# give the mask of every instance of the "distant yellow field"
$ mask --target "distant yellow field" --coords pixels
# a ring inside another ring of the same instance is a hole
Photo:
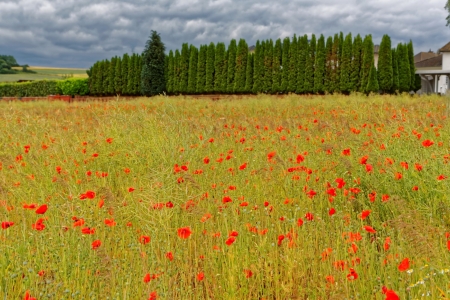
[[[4,74],[0,75],[0,82],[13,82],[21,80],[42,80],[46,79],[50,80],[55,79],[63,79],[68,77],[83,78],[87,78],[88,76],[85,69],[77,68],[61,68],[55,67],[35,66],[31,66],[27,69],[37,72],[35,73],[30,73],[20,72],[17,74]],[[14,67],[13,69],[20,71],[22,70],[22,67]]]

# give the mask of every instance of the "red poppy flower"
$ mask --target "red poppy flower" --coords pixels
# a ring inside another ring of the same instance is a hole
[[[445,179],[448,177],[446,176],[441,174],[441,175],[438,176],[437,179],[438,180],[440,181]]]
[[[267,158],[270,162],[276,154],[276,152],[274,151],[267,154]]]
[[[128,187],[128,192],[132,192],[136,189],[132,187],[131,187],[129,189]]]
[[[237,239],[233,236],[229,237],[226,241],[226,244],[229,246],[233,244],[236,240]]]
[[[109,226],[111,227],[116,225],[116,222],[112,219],[105,219],[104,221],[105,225]]]
[[[336,211],[334,208],[330,208],[328,213],[330,217],[331,216],[333,215],[337,212]]]
[[[32,228],[36,230],[41,231],[46,227],[44,223],[45,219],[41,218],[37,220],[35,224],[32,224]]]
[[[142,235],[141,237],[140,235],[139,241],[140,243],[145,244],[149,243],[150,242],[150,238],[151,237],[147,236]]]
[[[364,226],[363,229],[365,229],[367,232],[372,233],[376,233],[376,231],[373,227],[369,226]]]
[[[360,216],[361,219],[363,220],[369,216],[371,212],[371,210],[366,210],[362,211],[362,212]]]
[[[179,228],[177,232],[178,236],[183,239],[185,239],[189,238],[189,237],[192,233],[191,229],[189,228],[191,227],[182,227],[184,228]]]
[[[419,189],[418,186],[414,186],[412,189],[413,191],[417,191]]]
[[[317,193],[313,190],[312,189],[306,193],[308,197],[312,199]]]
[[[108,138],[107,137],[106,142],[111,144],[113,142],[113,138]]]
[[[300,153],[298,156],[297,154],[296,161],[298,163],[299,163],[303,162],[305,158]]]
[[[349,281],[356,280],[358,277],[358,275],[356,271],[352,268],[350,268],[349,271],[351,273],[347,274],[347,278]]]
[[[232,200],[229,196],[225,196],[222,201],[224,203],[232,202]]]
[[[143,281],[145,283],[147,283],[151,281],[151,277],[149,273],[148,273],[144,276]]]
[[[33,203],[32,204],[28,204],[24,203],[23,206],[24,209],[35,209],[37,206],[37,204]]]
[[[37,213],[35,214],[45,214],[45,212],[46,212],[48,208],[47,204],[44,204],[42,205],[38,208],[37,208],[35,212]]]
[[[169,258],[169,261],[171,261],[175,258],[174,257],[172,252],[167,252],[165,255],[168,260]]]
[[[198,273],[196,277],[198,281],[203,281],[204,277],[204,273],[203,272],[199,272],[201,273]]]
[[[351,154],[351,152],[350,148],[346,148],[348,149],[344,149],[342,152],[342,155],[346,156],[350,156]]]
[[[359,162],[361,163],[359,164],[366,164],[369,157],[367,155],[362,157],[361,157]]]
[[[303,225],[303,221],[300,217],[297,221],[297,226],[302,226]]]
[[[309,212],[308,211],[305,215],[305,217],[308,221],[312,221],[314,218],[313,214]]]
[[[11,222],[5,221],[1,223],[1,225],[2,229],[6,229],[14,225],[14,222]]]
[[[450,252],[450,240],[448,240],[447,243],[447,248]]]
[[[382,201],[385,202],[389,200],[390,196],[386,194],[385,194],[383,195],[382,196]]]
[[[405,260],[404,258],[400,264],[399,263],[398,270],[401,272],[408,270],[410,267],[410,265],[409,258],[405,258]]]
[[[244,269],[244,273],[246,278],[249,278],[253,276],[253,275],[252,271],[248,269]]]
[[[148,300],[156,300],[158,296],[157,297],[157,293],[158,292],[154,291],[150,293],[149,298]]]
[[[25,294],[23,299],[26,300],[36,300],[36,298],[30,296],[30,292],[27,290]]]
[[[335,188],[331,188],[326,191],[328,195],[333,196],[331,197],[335,197],[337,194],[336,195],[336,190]]]
[[[246,169],[247,165],[247,163],[243,163],[240,167],[239,165],[239,170],[242,170]]]
[[[101,245],[101,241],[99,240],[95,240],[91,243],[93,244],[91,245],[93,250],[94,250],[100,247]]]
[[[382,293],[385,294],[386,297],[385,300],[400,300],[399,296],[395,293],[395,291],[387,289],[384,285],[382,288]]]
[[[92,229],[88,227],[83,227],[85,228],[82,228],[81,232],[84,234],[94,234],[95,232],[95,228],[92,228]]]
[[[366,164],[365,167],[366,172],[369,173],[373,171],[373,166],[370,164]]]
[[[428,140],[424,140],[422,143],[423,146],[425,147],[429,147],[433,145],[434,143],[433,141],[426,139]]]
[[[423,168],[422,165],[421,165],[417,163],[416,162],[414,166],[416,170],[420,172],[420,170],[421,172]]]
[[[384,244],[384,249],[385,251],[389,250],[391,241],[390,237],[386,237]]]
[[[338,184],[337,188],[341,189],[345,186],[346,182],[341,178],[338,178],[334,181]]]
[[[285,236],[283,235],[279,235],[278,238],[278,243],[277,241],[278,246],[281,246],[282,242],[285,238]]]

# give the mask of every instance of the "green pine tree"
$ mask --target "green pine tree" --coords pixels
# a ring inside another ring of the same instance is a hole
[[[305,82],[306,68],[307,60],[309,52],[309,46],[308,39],[307,35],[303,35],[305,36],[299,38],[298,53],[298,59],[297,78],[297,82],[296,93],[305,93],[305,88],[304,84]]]
[[[181,55],[178,49],[176,49],[174,59],[174,73],[173,88],[173,92],[176,96],[177,95],[180,93],[180,65]]]
[[[266,41],[265,45],[264,54],[264,92],[269,94],[273,92],[272,90],[272,86],[273,64],[273,51],[274,45],[272,39]]]
[[[353,89],[351,74],[352,68],[351,70],[352,56],[352,36],[350,32],[345,38],[343,47],[342,48],[342,53],[340,57],[340,91],[347,94],[351,92]]]
[[[340,91],[340,76],[339,78],[340,72],[339,73],[340,66],[339,57],[340,57],[339,53],[340,45],[340,39],[338,34],[335,34],[334,36],[332,49],[331,64],[332,71],[330,91],[334,93],[339,93]]]
[[[128,95],[128,88],[127,90],[128,84],[128,70],[130,57],[129,56],[127,53],[125,53],[122,58],[121,72],[122,82],[122,88],[121,88],[123,96],[124,95]]]
[[[197,76],[197,93],[201,94],[205,93],[206,81],[206,68],[207,54],[208,46],[206,45],[201,45],[199,51],[198,59]]]
[[[363,51],[362,50],[362,39],[360,35],[358,34],[355,38],[353,44],[353,58],[351,68],[351,75],[352,87],[353,87],[352,91],[359,91],[361,88],[361,77],[360,79],[362,61],[363,57],[362,56]]]
[[[174,54],[172,50],[169,51],[168,60],[168,64],[166,86],[168,95],[169,94],[173,94],[174,68]]]
[[[217,43],[216,47],[215,56],[215,62],[214,69],[215,67],[214,76],[214,91],[217,93],[221,93],[225,92],[222,89],[223,83],[226,79],[225,72],[224,70],[226,61],[225,52],[226,52],[224,43]]]
[[[190,51],[189,49],[190,57],[189,63],[188,82],[188,88],[187,92],[190,94],[195,94],[197,91],[197,75],[198,59],[199,55],[198,50],[194,45],[190,45]]]
[[[135,78],[136,86],[136,91],[135,89],[136,95],[143,95],[142,92],[141,87],[141,83],[143,64],[143,59],[142,55],[138,55],[137,63],[136,80]]]
[[[364,39],[363,44],[363,62],[361,68],[361,92],[366,92],[366,88],[368,85],[369,77],[369,73],[372,66],[374,66],[374,46],[372,41],[372,37],[371,35],[367,35]]]
[[[282,93],[286,93],[288,92],[289,80],[289,59],[290,43],[290,39],[291,38],[287,37],[283,39],[282,50],[282,57],[281,61],[282,69],[281,90]]]
[[[223,73],[222,77],[223,79],[221,83],[221,89],[222,93],[227,93],[228,83],[228,52],[229,51],[225,50],[224,55]]]
[[[262,45],[265,42],[261,43],[257,40],[255,48],[253,63],[254,70],[253,71],[253,86],[252,90],[254,94],[261,93],[263,90],[263,72],[264,62],[264,49]]]
[[[294,34],[289,50],[289,71],[288,80],[289,82],[287,90],[288,92],[293,93],[295,92],[297,87],[298,67],[298,41],[296,35]]]
[[[332,48],[333,50],[333,39],[331,36],[327,38],[326,47],[326,66],[324,84],[324,89],[326,93],[332,93],[333,91],[333,71],[334,73],[333,67],[333,63],[332,59],[333,53]]]
[[[189,70],[189,57],[190,59],[189,52],[189,47],[187,43],[183,43],[182,45],[180,61],[180,93],[185,94],[188,92],[188,80],[189,74],[188,76]]]
[[[315,61],[316,43],[316,39],[314,34],[313,33],[311,39],[309,42],[309,53],[307,53],[305,69],[305,73],[304,90],[305,93],[313,93],[314,89],[314,65]]]
[[[281,39],[277,39],[275,43],[275,44],[273,52],[273,66],[272,85],[272,89],[274,93],[278,93],[282,92],[281,86],[282,72],[282,46]]]
[[[322,33],[317,42],[317,49],[315,57],[314,72],[314,93],[320,93],[320,94],[325,92],[325,87],[324,82],[325,84],[326,64],[326,58],[325,39]]]
[[[239,93],[244,93],[245,91],[246,77],[247,66],[248,54],[248,45],[244,39],[240,39],[237,49],[235,65],[235,81],[234,92]]]
[[[147,43],[142,55],[141,80],[141,86],[140,86],[142,94],[146,96],[152,96],[161,94],[166,91],[165,66],[165,47],[158,32],[152,30],[151,35]]]
[[[245,92],[248,93],[252,93],[253,87],[253,73],[254,67],[253,63],[254,55],[253,53],[248,53],[247,64],[246,71],[246,75]]]
[[[410,89],[411,85],[411,74],[410,67],[408,46],[400,43],[397,47],[397,59],[399,75],[399,91],[402,92],[408,92],[412,89]]]
[[[389,36],[385,34],[382,39],[379,50],[378,66],[377,70],[378,80],[380,90],[384,93],[388,92],[392,90],[393,80],[393,72],[392,57],[391,44],[391,40]]]
[[[113,57],[110,62],[108,68],[107,74],[104,73],[104,79],[105,77],[104,84],[104,94],[109,95],[114,95],[115,93],[115,73],[116,67],[117,57]]]
[[[392,48],[391,51],[392,60],[393,74],[393,82],[392,87],[390,92],[393,93],[398,93],[399,89],[399,77],[398,68],[397,53],[395,48]]]
[[[377,76],[377,70],[374,65],[371,65],[369,73],[368,82],[365,90],[367,94],[372,93],[378,93],[379,89],[379,86]]]
[[[410,90],[416,91],[417,90],[421,87],[417,88],[416,79],[415,73],[416,71],[414,60],[414,50],[412,41],[410,40],[408,44],[407,43],[409,62],[410,64],[411,80]]]
[[[215,52],[215,45],[212,41],[207,48],[206,71],[205,93],[210,93],[214,92],[214,72]]]
[[[229,93],[233,93],[234,91],[235,82],[236,68],[236,55],[237,49],[236,40],[232,39],[228,47],[228,51],[227,68],[228,66],[227,75],[227,92]]]
[[[121,67],[122,61],[121,57],[117,57],[116,66],[115,64],[114,83],[114,87],[115,89],[114,94],[119,95],[123,94],[122,93],[122,88],[123,84],[122,79],[122,69]]]

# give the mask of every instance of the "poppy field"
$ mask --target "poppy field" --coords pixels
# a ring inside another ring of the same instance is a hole
[[[0,102],[0,288],[0,299],[388,299],[449,299],[450,292],[450,106],[447,98],[436,96],[382,95],[284,96],[259,95],[214,101],[189,97],[154,97],[131,101],[71,103],[53,102]]]

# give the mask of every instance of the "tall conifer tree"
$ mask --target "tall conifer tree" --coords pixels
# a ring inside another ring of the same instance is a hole
[[[416,78],[416,73],[415,75],[416,70],[414,60],[414,53],[413,44],[411,40],[410,40],[408,44],[407,43],[409,62],[410,64],[411,80],[410,90],[416,91],[417,90],[421,88],[419,86],[417,89]]]
[[[253,64],[254,68],[253,75],[253,86],[252,90],[254,94],[261,93],[263,89],[263,83],[262,78],[263,80],[264,56],[264,49],[261,44],[259,40],[257,40],[254,55]]]
[[[297,85],[298,59],[298,40],[295,34],[294,34],[289,50],[289,73],[288,78],[289,82],[287,91],[291,93],[295,93]]]
[[[345,38],[343,47],[342,48],[342,53],[340,57],[340,91],[347,94],[351,92],[353,88],[351,77],[352,50],[352,36],[350,32]]]
[[[207,50],[206,71],[206,73],[205,92],[210,93],[214,92],[214,73],[215,53],[215,45],[212,41],[208,46]]]
[[[392,57],[391,44],[391,40],[389,36],[385,34],[382,39],[379,50],[378,67],[377,71],[379,87],[382,92],[384,93],[388,92],[392,90],[393,80],[393,70]]]
[[[174,69],[174,55],[172,50],[169,51],[168,60],[168,67],[167,80],[166,82],[167,86],[166,86],[168,95],[173,93]]]
[[[245,92],[248,93],[252,93],[253,87],[253,72],[254,68],[253,63],[254,54],[252,53],[248,53],[247,65],[246,70],[246,77]]]
[[[273,52],[273,68],[272,85],[272,89],[273,93],[277,93],[282,92],[281,84],[282,80],[282,46],[281,39],[277,39],[275,43],[274,49]]]
[[[317,45],[317,49],[315,57],[314,81],[314,92],[317,93],[323,93],[325,90],[324,84],[326,68],[326,58],[325,39],[323,35],[322,33],[318,40]]]
[[[104,87],[104,94],[109,95],[114,95],[115,93],[115,73],[116,67],[117,57],[113,57],[110,62],[108,68],[107,74],[104,73],[105,79],[104,83],[107,83],[107,90],[105,84]]]
[[[353,44],[353,58],[351,67],[351,71],[352,91],[359,91],[361,86],[360,75],[361,71],[362,59],[362,39],[360,35],[358,34],[355,38]]]
[[[215,67],[214,76],[214,91],[218,93],[223,93],[224,91],[222,90],[223,82],[226,78],[224,71],[226,58],[225,55],[225,44],[220,42],[216,44],[215,58],[215,62],[214,69]]]
[[[234,91],[235,80],[236,70],[236,55],[237,49],[236,40],[234,39],[233,38],[230,42],[227,52],[228,52],[227,67],[228,68],[227,73],[227,92],[229,93],[233,93]]]
[[[128,73],[129,59],[130,59],[128,54],[126,52],[123,56],[122,61],[121,70],[122,76],[121,74],[122,80],[122,88],[121,88],[123,96],[124,95],[128,95],[128,88],[127,90],[128,84]]]
[[[314,90],[314,67],[315,59],[316,43],[316,39],[314,34],[313,33],[311,39],[309,42],[309,53],[307,53],[305,71],[304,93],[312,93]]]
[[[392,60],[393,74],[393,82],[391,90],[391,93],[397,93],[399,90],[399,77],[398,68],[397,53],[395,48],[392,48],[391,51]]]
[[[367,94],[372,93],[378,93],[379,89],[379,86],[377,76],[377,70],[374,65],[371,65],[369,73],[368,82],[368,83],[365,90]]]
[[[245,91],[246,77],[247,66],[248,54],[248,45],[244,39],[240,39],[237,49],[235,65],[235,85],[233,91],[239,93],[244,93]]]
[[[305,93],[305,79],[307,60],[309,52],[309,46],[307,34],[302,37],[300,37],[299,41],[298,54],[299,60],[298,58],[297,84],[296,93]]]
[[[181,55],[178,49],[176,49],[174,59],[174,74],[173,89],[173,93],[175,94],[179,94],[180,92],[180,63]]]
[[[205,93],[206,81],[206,68],[207,54],[208,46],[206,45],[201,45],[199,51],[198,59],[197,76],[197,93],[201,93],[199,94]]]
[[[400,43],[397,47],[397,59],[399,74],[399,91],[402,92],[408,92],[412,89],[410,89],[411,85],[411,75],[409,59],[408,48],[406,44],[402,44]]]
[[[267,40],[265,44],[264,54],[264,92],[268,93],[268,94],[272,93],[272,86],[273,64],[273,49],[274,47],[272,39],[268,40]]]
[[[122,93],[122,84],[123,86],[122,77],[122,71],[121,64],[122,62],[121,57],[117,57],[115,69],[114,78],[114,86],[115,90],[114,94],[119,95],[123,94]]]
[[[190,56],[189,63],[188,84],[188,88],[187,92],[190,94],[195,94],[197,91],[197,75],[198,59],[199,55],[198,50],[194,45],[190,45],[190,51],[189,49]]]
[[[282,52],[282,57],[281,61],[282,67],[281,91],[282,93],[286,93],[288,91],[289,81],[289,59],[290,43],[290,39],[291,38],[287,37],[283,39]]]
[[[324,88],[325,92],[330,93],[334,92],[333,91],[333,71],[334,73],[333,66],[333,60],[332,62],[333,54],[333,39],[331,36],[327,38],[326,47],[326,66],[324,84]]]
[[[371,35],[367,35],[364,39],[363,46],[363,62],[361,68],[361,92],[366,92],[366,88],[368,84],[369,78],[369,73],[372,66],[374,66],[374,46],[372,41],[372,37]]]
[[[165,47],[160,36],[156,31],[152,31],[149,39],[143,52],[141,62],[142,60],[141,75],[141,93],[146,96],[152,96],[161,94],[166,91],[165,66],[165,61],[166,57],[165,52]]]
[[[180,61],[180,92],[184,94],[188,92],[188,82],[189,64],[189,58],[190,60],[189,52],[189,47],[187,43],[183,43],[182,45]]]

